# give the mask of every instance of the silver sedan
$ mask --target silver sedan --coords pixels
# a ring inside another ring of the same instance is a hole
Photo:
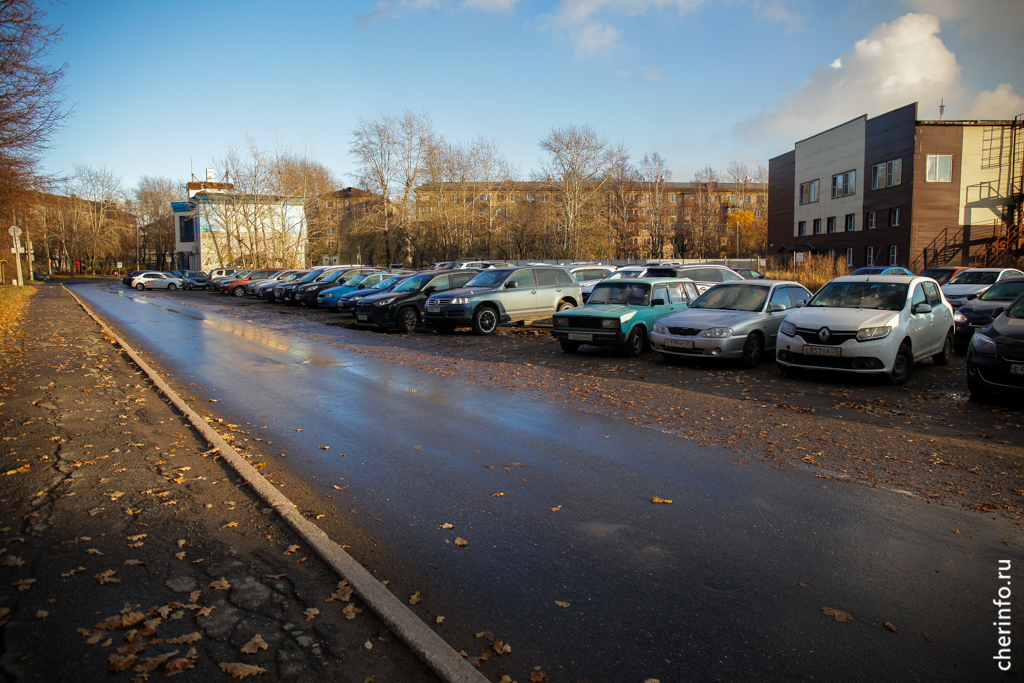
[[[704,357],[730,359],[739,359],[743,367],[756,367],[769,351],[773,358],[779,327],[789,312],[810,300],[812,294],[800,284],[790,281],[760,280],[748,280],[721,283],[707,290],[686,309],[661,318],[654,326],[650,341],[653,349],[667,357]]]

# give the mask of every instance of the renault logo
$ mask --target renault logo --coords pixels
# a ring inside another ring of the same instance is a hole
[[[823,327],[818,331],[817,335],[820,341],[824,343],[828,340],[830,336],[830,332],[827,327]]]

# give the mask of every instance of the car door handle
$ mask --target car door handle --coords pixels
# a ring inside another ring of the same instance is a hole
[[[537,290],[533,290],[532,289],[531,294],[537,294]]]

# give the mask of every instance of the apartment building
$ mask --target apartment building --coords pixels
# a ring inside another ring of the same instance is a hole
[[[865,115],[795,143],[793,150],[769,160],[768,254],[831,253],[853,267],[872,265],[901,265],[919,273],[924,268],[949,264],[988,265],[1004,257],[1020,255],[1021,174],[1024,157],[1023,120],[954,121],[917,119],[917,102],[872,118]]]

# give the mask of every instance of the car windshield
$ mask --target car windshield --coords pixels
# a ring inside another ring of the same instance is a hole
[[[988,285],[996,283],[999,273],[990,271],[964,271],[949,281],[949,285]]]
[[[344,275],[345,271],[338,270],[336,271],[332,271],[318,279],[319,282],[323,282],[328,283],[335,282]]]
[[[596,285],[586,304],[621,304],[643,306],[649,305],[650,293],[650,285],[641,283],[626,283],[604,282]]]
[[[393,291],[396,292],[405,292],[418,291],[428,283],[435,275],[434,273],[430,273],[408,278],[408,279],[396,286]]]
[[[955,272],[955,269],[929,269],[921,273],[921,277],[929,277],[935,280],[941,284],[946,284]]]
[[[637,277],[642,273],[644,269],[633,269],[631,270],[627,270],[617,271],[613,273],[606,278],[610,280]]]
[[[1005,311],[1004,315],[1010,318],[1015,318],[1019,319],[1024,318],[1024,296],[1021,296],[1011,307]]]
[[[309,272],[297,280],[297,282],[308,282],[317,279],[323,272],[323,270],[316,270]]]
[[[356,286],[367,279],[371,277],[372,274],[359,274],[346,281],[346,286]]]
[[[770,288],[756,285],[730,285],[712,287],[690,304],[690,308],[729,310],[742,311],[762,311]]]
[[[386,290],[392,286],[405,279],[406,279],[406,275],[401,277],[391,277],[381,281],[371,287],[371,289],[375,289]]]
[[[513,273],[519,271],[492,270],[488,270],[480,273],[467,282],[463,287],[495,287],[500,285]]]
[[[902,310],[906,302],[908,288],[907,284],[867,282],[830,282],[818,291],[807,305],[811,307],[827,307],[890,310]]]
[[[978,299],[988,301],[1010,301],[1014,300],[1019,296],[1024,293],[1024,281],[1006,282],[996,284],[984,292]]]
[[[295,272],[286,275],[278,279],[281,282],[290,282],[298,278],[305,273],[299,272]]]

